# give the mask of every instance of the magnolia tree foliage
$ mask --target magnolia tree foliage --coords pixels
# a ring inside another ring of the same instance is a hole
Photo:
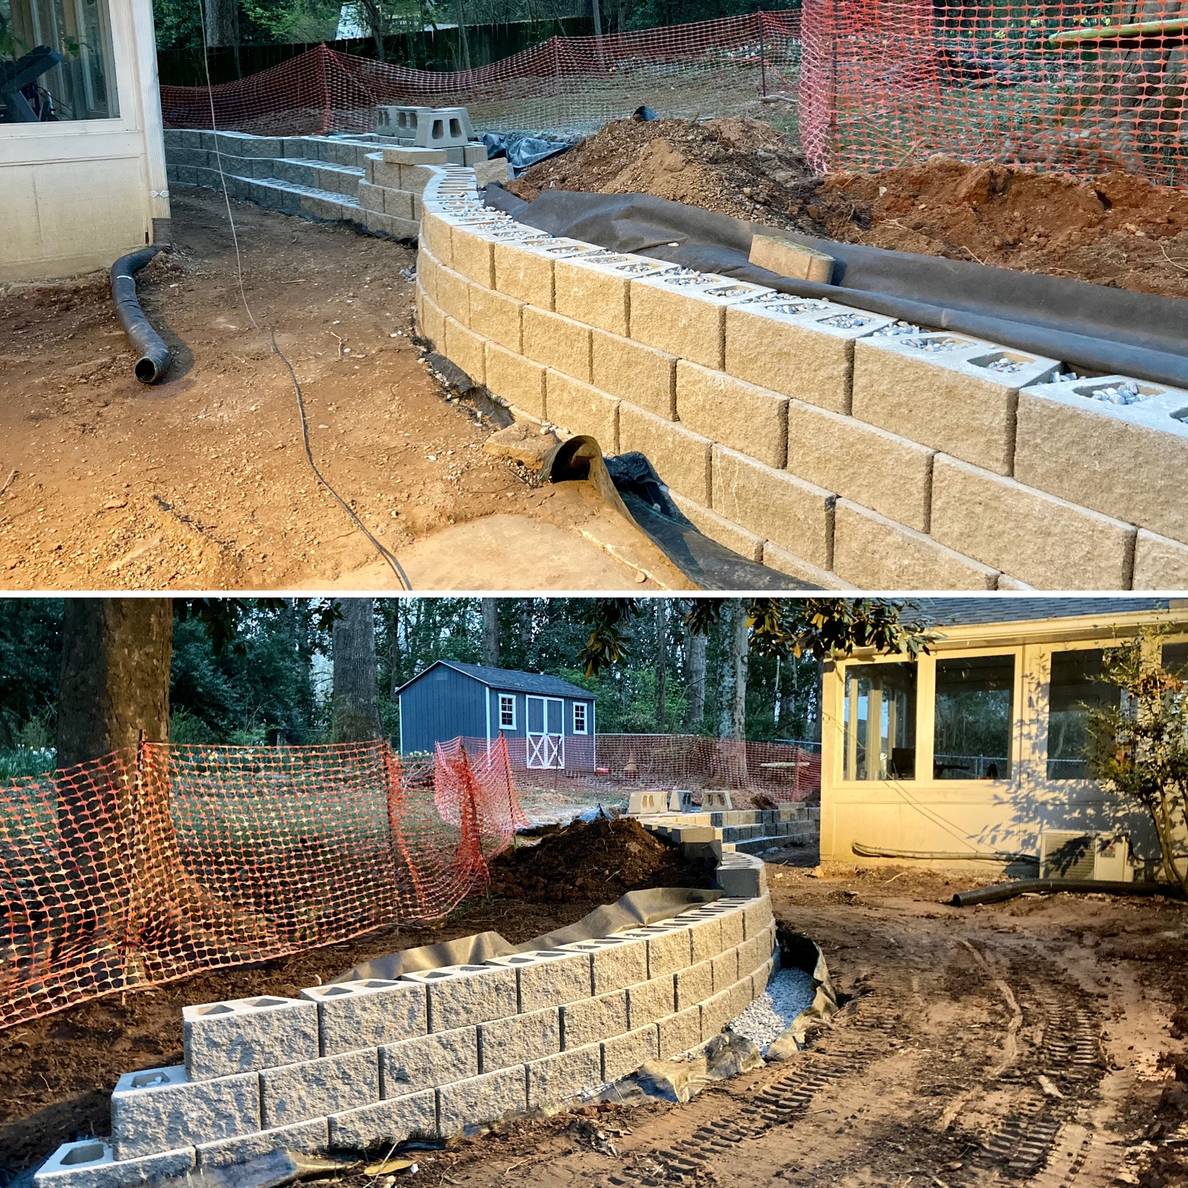
[[[1123,692],[1116,706],[1089,710],[1089,763],[1094,776],[1119,797],[1142,806],[1151,819],[1158,838],[1165,877],[1188,894],[1188,680],[1163,666],[1159,634],[1151,631],[1106,652],[1103,678]]]

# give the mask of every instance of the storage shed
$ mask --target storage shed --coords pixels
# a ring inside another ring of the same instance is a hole
[[[437,660],[398,690],[400,717],[400,749],[402,754],[433,750],[434,744],[460,737],[488,745],[503,734],[514,768],[592,771],[596,763],[596,730],[595,699],[590,692],[554,676],[449,660]]]

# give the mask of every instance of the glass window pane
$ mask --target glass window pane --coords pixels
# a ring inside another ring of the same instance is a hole
[[[0,0],[0,124],[109,119],[118,115],[108,0]]]
[[[1164,643],[1162,650],[1162,664],[1166,670],[1178,676],[1188,679],[1188,642],[1182,643]]]
[[[1009,777],[1013,718],[1014,656],[999,656],[937,660],[934,744],[934,777],[938,779],[1005,779]]]
[[[846,667],[845,738],[844,778],[848,780],[915,779],[915,745],[917,666],[913,662],[882,664],[850,665]]]
[[[1093,649],[1052,653],[1048,724],[1048,755],[1047,770],[1049,779],[1087,779],[1090,775],[1086,754],[1088,743],[1088,709],[1118,707],[1121,702],[1121,690],[1102,681],[1104,651]]]

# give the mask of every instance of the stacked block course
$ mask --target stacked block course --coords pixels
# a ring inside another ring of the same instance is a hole
[[[790,295],[543,233],[481,205],[476,195],[434,185],[423,193],[417,295],[419,331],[462,370],[512,407],[519,416],[597,438],[606,454],[639,450],[650,458],[684,514],[703,532],[737,552],[818,587],[879,589],[1180,588],[1188,581],[1188,532],[1183,477],[1188,471],[1188,392],[1116,377],[1076,379],[1060,363],[962,334],[922,331],[873,312]]]

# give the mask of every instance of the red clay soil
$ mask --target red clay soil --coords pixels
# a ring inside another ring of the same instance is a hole
[[[700,123],[678,120],[612,123],[571,152],[536,166],[508,188],[528,199],[551,187],[607,193],[646,193],[752,221],[842,241],[973,261],[1168,296],[1188,297],[1188,193],[1118,172],[1089,177],[1037,172],[1021,166],[973,165],[943,157],[883,170],[813,177],[792,143],[768,126],[753,120],[725,119]]]

